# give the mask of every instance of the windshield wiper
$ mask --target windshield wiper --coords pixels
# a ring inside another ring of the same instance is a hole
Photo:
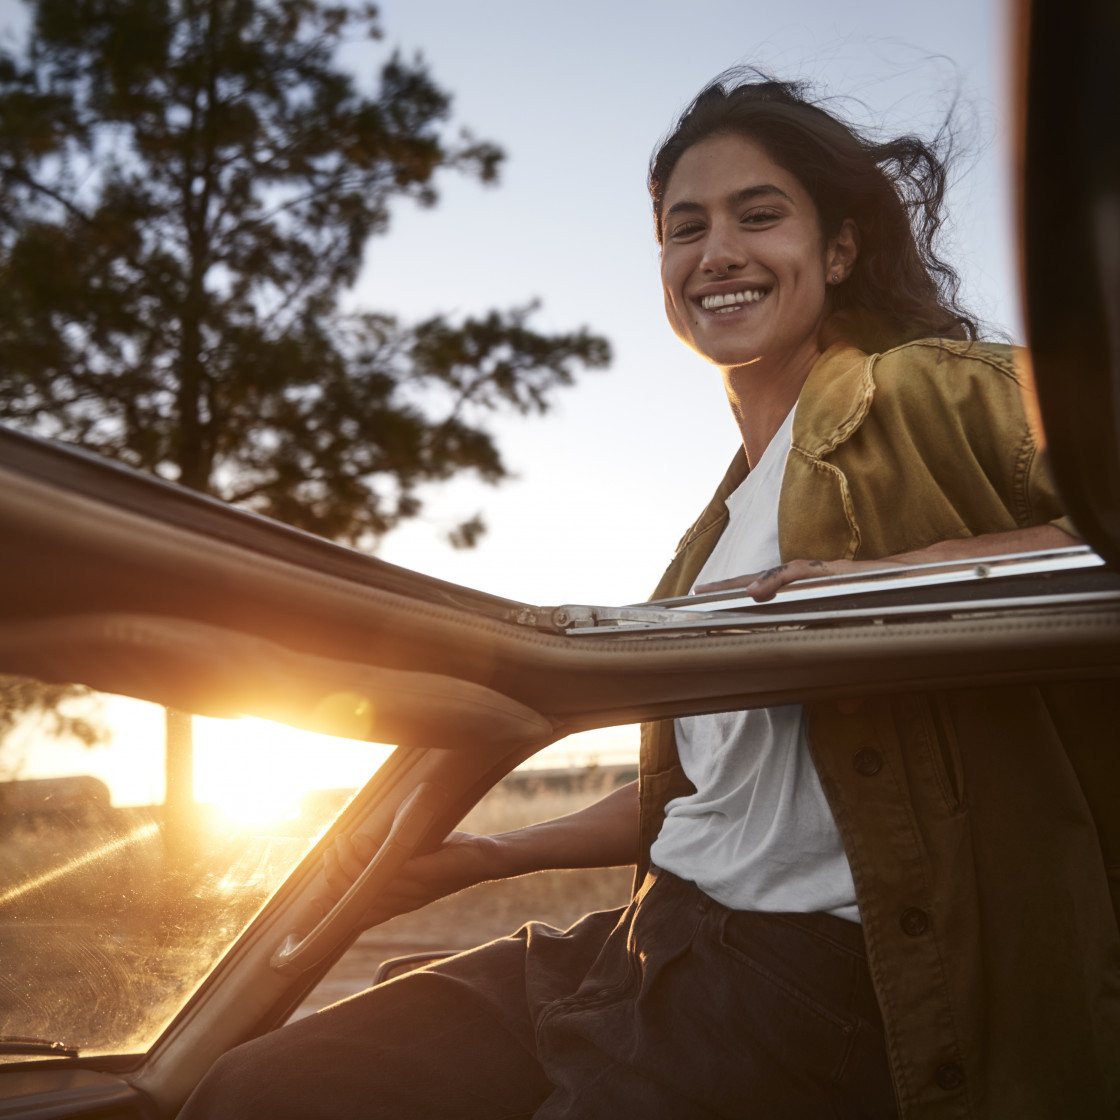
[[[77,1057],[79,1053],[78,1048],[70,1046],[62,1042],[28,1037],[12,1036],[0,1036],[0,1054],[18,1054],[69,1057]]]

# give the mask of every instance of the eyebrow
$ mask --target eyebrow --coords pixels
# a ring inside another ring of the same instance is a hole
[[[755,186],[747,187],[733,193],[729,199],[732,205],[738,205],[765,196],[777,195],[792,203],[793,199],[785,192],[773,184],[762,184]],[[685,200],[673,204],[663,215],[664,220],[681,213],[692,213],[702,211],[707,208],[701,203]]]

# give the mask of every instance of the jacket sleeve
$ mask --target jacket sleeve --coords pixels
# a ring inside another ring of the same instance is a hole
[[[826,560],[840,557],[870,559],[922,548],[944,541],[1050,523],[1072,532],[1027,420],[1010,347],[923,340],[868,359],[867,374],[859,384],[868,399],[857,423],[844,428],[840,440],[824,441],[817,457],[803,454],[789,464],[782,499],[790,550],[783,539],[783,556]]]

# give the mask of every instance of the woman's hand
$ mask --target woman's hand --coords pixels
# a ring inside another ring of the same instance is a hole
[[[376,907],[365,916],[363,926],[367,928],[396,915],[418,909],[435,900],[486,880],[502,876],[501,845],[496,838],[455,831],[450,833],[439,847],[432,852],[415,856],[408,860],[380,894]],[[359,832],[351,836],[339,835],[324,857],[324,875],[332,895],[316,899],[323,914],[346,892],[376,853],[377,845],[373,838]]]
[[[864,571],[877,571],[894,566],[903,566],[910,561],[899,558],[884,558],[871,561],[859,561],[845,560],[823,561],[795,560],[763,572],[696,586],[697,593],[731,590],[742,588],[759,603],[771,600],[781,587],[799,580],[829,577]]]
[[[483,881],[517,876],[539,870],[617,866],[633,863],[638,855],[638,785],[636,781],[615,790],[593,804],[570,814],[492,836],[452,831],[435,851],[409,859],[386,887],[363,920],[363,929]],[[314,900],[324,914],[346,891],[377,852],[378,840],[359,831],[351,836],[339,836],[324,857],[324,874],[332,895]]]

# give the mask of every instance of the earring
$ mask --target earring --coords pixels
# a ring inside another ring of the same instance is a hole
[[[834,272],[831,278],[833,284],[838,284],[840,281],[840,277],[839,273]]]

